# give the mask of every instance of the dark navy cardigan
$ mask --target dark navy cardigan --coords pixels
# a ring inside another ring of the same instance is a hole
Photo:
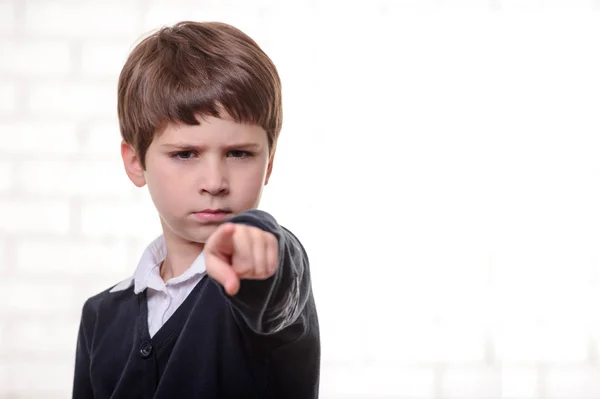
[[[251,210],[235,216],[230,222],[252,225],[274,234],[279,241],[279,266],[275,275],[267,280],[242,280],[239,294],[229,297],[220,285],[208,277],[203,278],[181,305],[151,339],[148,332],[146,290],[136,296],[131,287],[123,291],[111,292],[107,290],[89,299],[84,303],[77,344],[73,394],[73,399],[192,399],[243,398],[318,399],[320,367],[320,345],[318,317],[312,293],[308,258],[299,240],[265,211]]]

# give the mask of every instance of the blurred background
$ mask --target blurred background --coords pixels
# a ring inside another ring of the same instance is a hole
[[[129,51],[148,31],[182,20],[217,20],[233,24],[254,38],[276,63],[283,81],[284,123],[273,175],[261,206],[298,235],[309,252],[322,332],[321,399],[600,399],[600,59],[600,0],[333,0],[265,1],[235,0],[0,0],[0,399],[49,399],[70,397],[76,336],[81,308],[85,299],[131,275],[145,246],[160,233],[158,219],[145,189],[136,189],[125,176],[120,159],[116,104],[117,77]]]

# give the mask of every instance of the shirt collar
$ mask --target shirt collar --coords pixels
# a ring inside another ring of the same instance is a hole
[[[147,288],[151,288],[157,290],[164,290],[165,284],[160,274],[160,266],[166,257],[167,251],[164,237],[162,234],[149,244],[143,253],[138,264],[133,277],[134,293],[138,294]],[[196,275],[203,274],[207,271],[203,251],[194,261],[186,271],[179,276],[171,279],[166,283],[169,285],[174,285],[188,280]]]

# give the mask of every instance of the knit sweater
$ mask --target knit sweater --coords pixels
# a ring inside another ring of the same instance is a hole
[[[299,240],[265,211],[251,210],[235,216],[229,221],[257,227],[276,236],[279,244],[279,263],[275,275],[265,280],[242,280],[239,292],[234,296],[227,295],[222,287],[211,278],[203,278],[175,312],[151,339],[148,331],[146,291],[136,295],[131,288],[114,292],[109,289],[88,299],[83,307],[77,344],[73,393],[73,399],[188,399],[247,398],[318,399],[320,367],[320,343],[318,318],[311,287],[308,257]]]

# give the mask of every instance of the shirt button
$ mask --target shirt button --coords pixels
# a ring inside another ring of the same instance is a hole
[[[143,358],[147,358],[151,355],[152,351],[152,345],[148,342],[143,342],[140,347],[140,353]]]

